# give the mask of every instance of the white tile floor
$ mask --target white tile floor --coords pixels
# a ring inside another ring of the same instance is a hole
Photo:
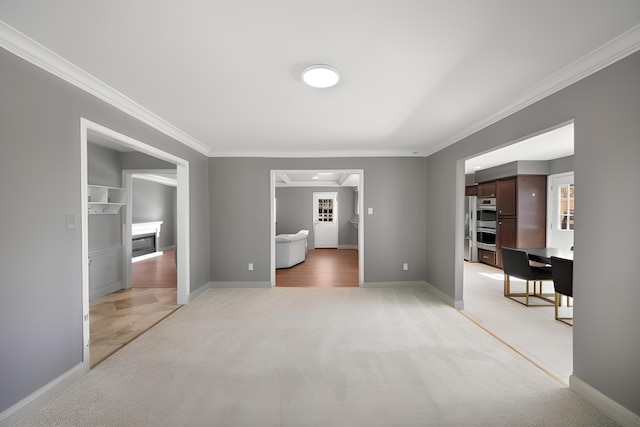
[[[553,305],[538,307],[527,307],[503,296],[503,271],[481,263],[465,263],[464,272],[464,308],[463,313],[512,347],[560,381],[568,385],[572,369],[572,327],[555,320]],[[512,292],[524,292],[524,281],[512,278],[511,283]],[[553,282],[544,282],[543,293],[553,293]],[[559,313],[571,316],[571,308],[565,308]]]

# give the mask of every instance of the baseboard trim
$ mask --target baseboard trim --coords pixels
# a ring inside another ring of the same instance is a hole
[[[340,245],[339,244],[338,249],[358,249],[358,245]]]
[[[49,400],[58,394],[78,379],[88,372],[88,364],[80,363],[36,391],[0,413],[0,427],[8,427],[18,422],[40,407]]]
[[[208,282],[189,294],[188,298],[188,302],[190,302],[201,295],[202,294],[207,290],[211,288],[213,282]]]
[[[422,287],[426,286],[427,282],[423,281],[397,281],[395,282],[367,282],[363,283],[361,287],[366,288],[388,288],[409,287]]]
[[[112,293],[117,291],[123,289],[122,281],[112,282],[113,283],[104,284],[90,290],[89,301],[93,300]]]
[[[632,412],[599,391],[575,375],[571,375],[569,379],[570,385],[570,389],[580,396],[594,405],[603,412],[624,426],[640,426],[640,416]]]
[[[456,301],[448,295],[428,282],[425,282],[425,285],[434,296],[443,303],[459,310],[463,310],[463,301]]]
[[[211,282],[211,288],[221,289],[224,288],[270,288],[272,287],[270,282]]]

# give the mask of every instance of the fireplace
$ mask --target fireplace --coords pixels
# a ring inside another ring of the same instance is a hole
[[[132,256],[135,257],[152,253],[154,253],[157,251],[156,242],[156,234],[154,233],[132,236]]]
[[[139,260],[162,254],[158,247],[162,221],[155,221],[157,222],[137,223],[132,224],[132,260]]]

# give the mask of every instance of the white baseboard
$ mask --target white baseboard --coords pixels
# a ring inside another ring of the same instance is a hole
[[[199,288],[189,294],[188,299],[189,302],[193,301],[193,300],[212,287],[212,282],[208,282]]]
[[[427,282],[423,281],[398,281],[394,282],[366,282],[362,284],[362,288],[387,288],[408,287],[423,287],[427,285]]]
[[[430,291],[433,294],[442,302],[459,310],[462,310],[464,306],[463,301],[456,301],[448,295],[439,289],[427,282],[425,282],[426,286]]]
[[[572,374],[569,379],[570,385],[570,389],[580,396],[594,405],[604,413],[624,426],[640,426],[640,415],[634,413],[619,404],[576,376]]]
[[[123,289],[122,282],[119,281],[111,283],[102,285],[90,290],[89,300],[91,300],[110,294],[119,290]]]
[[[62,391],[78,379],[88,372],[88,365],[80,363],[36,391],[0,413],[0,427],[7,427],[17,423],[20,419],[24,418]]]
[[[211,282],[211,288],[272,288],[270,282]]]
[[[358,249],[358,245],[340,245],[339,244],[338,249]]]

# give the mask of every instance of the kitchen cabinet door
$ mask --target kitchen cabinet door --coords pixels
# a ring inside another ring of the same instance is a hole
[[[502,263],[501,248],[503,247],[516,248],[517,237],[516,218],[502,218],[498,220],[497,229],[497,233],[496,237],[497,241],[496,260],[496,264],[502,269]]]
[[[512,179],[497,181],[497,198],[496,202],[497,208],[497,212],[499,216],[516,216],[516,178]]]
[[[489,198],[496,197],[496,182],[494,181],[490,181],[492,182],[487,182],[479,184],[478,187],[478,197],[481,198]]]

